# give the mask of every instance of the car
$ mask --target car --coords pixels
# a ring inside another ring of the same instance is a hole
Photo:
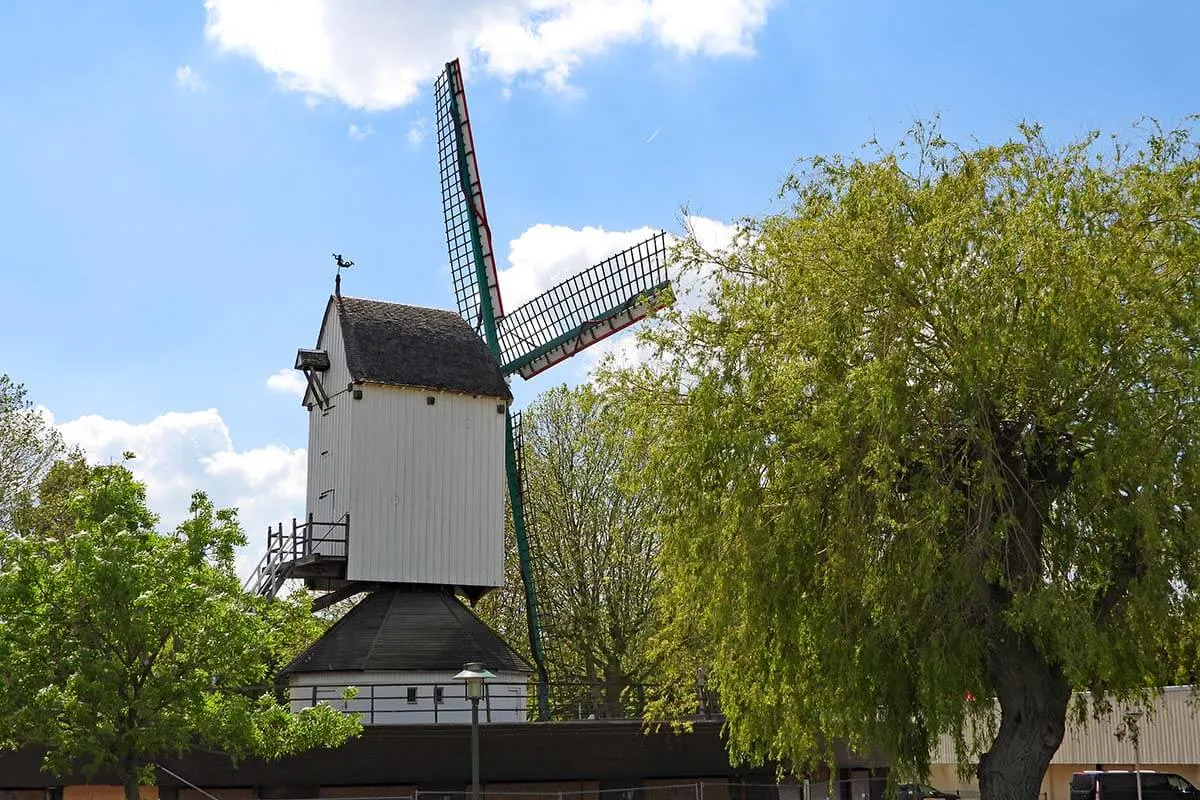
[[[943,791],[927,785],[916,783],[905,783],[897,786],[897,797],[901,800],[961,800],[958,793]]]
[[[1177,774],[1143,770],[1137,772],[1112,770],[1076,772],[1070,778],[1070,800],[1138,800],[1138,778],[1141,784],[1141,800],[1200,800],[1200,791],[1186,779]]]

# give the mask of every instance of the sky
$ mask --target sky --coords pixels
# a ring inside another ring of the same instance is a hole
[[[852,151],[873,137],[893,143],[914,121],[939,116],[944,134],[963,142],[1003,140],[1024,120],[1041,122],[1051,141],[1064,142],[1093,129],[1122,132],[1145,114],[1170,123],[1198,110],[1193,32],[1200,28],[1200,3],[1042,0],[983,3],[882,0],[137,0],[10,0],[0,5],[0,226],[6,251],[0,275],[8,335],[0,348],[0,371],[21,382],[66,436],[103,462],[131,449],[155,509],[169,525],[183,517],[191,490],[204,488],[218,504],[238,506],[250,539],[243,565],[261,548],[265,525],[303,514],[307,425],[292,364],[296,348],[314,344],[339,252],[356,262],[342,284],[346,294],[452,309],[436,163],[431,85],[447,60],[461,58],[503,294],[510,301],[539,291],[657,229],[678,232],[687,220],[719,247],[738,218],[782,210],[776,191],[799,158]],[[585,381],[597,357],[589,351],[529,382],[513,386],[520,407],[555,383]]]

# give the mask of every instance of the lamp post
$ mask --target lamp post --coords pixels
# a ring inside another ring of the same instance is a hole
[[[472,796],[472,800],[480,800],[479,739],[479,727],[478,704],[485,694],[485,680],[496,677],[477,662],[471,662],[466,664],[463,670],[454,676],[455,680],[464,680],[466,697],[470,700],[472,708],[471,729]]]
[[[1143,715],[1142,709],[1134,709],[1125,712],[1124,717],[1125,724],[1133,742],[1135,766],[1135,777],[1137,800],[1142,800],[1142,785],[1140,775],[1140,733],[1138,724]]]

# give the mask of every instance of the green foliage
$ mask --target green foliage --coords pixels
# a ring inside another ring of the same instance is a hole
[[[617,472],[628,431],[622,427],[620,415],[588,386],[572,389],[562,386],[543,393],[523,414],[524,465],[526,488],[525,508],[535,568],[544,646],[551,680],[558,684],[552,698],[556,705],[590,709],[600,715],[628,714],[632,701],[627,687],[652,679],[655,664],[647,649],[648,637],[657,624],[656,607],[658,537],[646,521],[651,495],[638,489],[628,490],[617,485]],[[485,600],[480,612],[513,642],[525,642],[524,601],[511,531],[509,559],[512,574],[506,586]],[[573,694],[566,685],[579,684],[579,691]]]
[[[242,591],[234,569],[234,552],[245,540],[232,510],[217,510],[203,493],[194,494],[189,517],[171,534],[156,533],[157,520],[147,507],[144,488],[123,465],[91,467],[65,462],[49,471],[37,495],[14,515],[19,525],[0,539],[0,617],[5,628],[0,647],[0,744],[44,746],[47,770],[61,775],[79,758],[90,777],[99,771],[120,776],[130,797],[136,796],[138,781],[152,781],[154,759],[201,745],[239,756],[250,754],[273,758],[320,745],[335,746],[361,729],[357,720],[324,705],[295,715],[277,700],[270,686],[275,667],[289,659],[313,632],[306,601],[267,603]]]
[[[1070,688],[1132,697],[1196,663],[1200,543],[1196,514],[1200,321],[1200,161],[1189,132],[1151,129],[1140,148],[1091,136],[1055,150],[1033,126],[1003,145],[962,149],[921,125],[896,150],[858,158],[813,158],[784,187],[788,211],[745,223],[735,249],[708,255],[693,239],[680,252],[707,290],[707,306],[693,313],[667,312],[642,338],[655,352],[647,365],[603,377],[629,411],[636,479],[661,496],[667,624],[661,646],[681,685],[701,659],[720,694],[733,753],[746,758],[785,757],[800,765],[822,754],[818,732],[858,747],[883,746],[903,768],[923,774],[936,736],[953,734],[971,758],[984,749],[1027,789],[1057,745]],[[967,690],[980,698],[998,697],[1006,727],[993,739],[990,703],[964,701]],[[1022,725],[1042,725],[1016,757],[1011,732]]]

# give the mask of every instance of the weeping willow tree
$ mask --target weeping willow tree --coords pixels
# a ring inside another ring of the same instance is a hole
[[[666,624],[660,644],[680,686],[701,660],[720,696],[734,755],[804,762],[822,755],[824,736],[885,750],[906,770],[927,775],[931,748],[942,735],[956,738],[965,763],[974,763],[984,800],[1035,800],[1048,763],[1063,739],[1074,691],[1089,690],[1105,700],[1136,700],[1197,656],[1200,531],[1197,522],[1200,364],[1200,162],[1190,132],[1151,127],[1131,144],[1095,135],[1055,148],[1034,125],[998,146],[958,147],[920,125],[894,149],[808,160],[785,185],[786,211],[746,222],[733,249],[714,255],[687,241],[680,252],[708,291],[698,311],[664,314],[643,336],[653,355],[639,369],[609,371],[603,379],[628,411],[638,468],[630,477],[660,497]]]

